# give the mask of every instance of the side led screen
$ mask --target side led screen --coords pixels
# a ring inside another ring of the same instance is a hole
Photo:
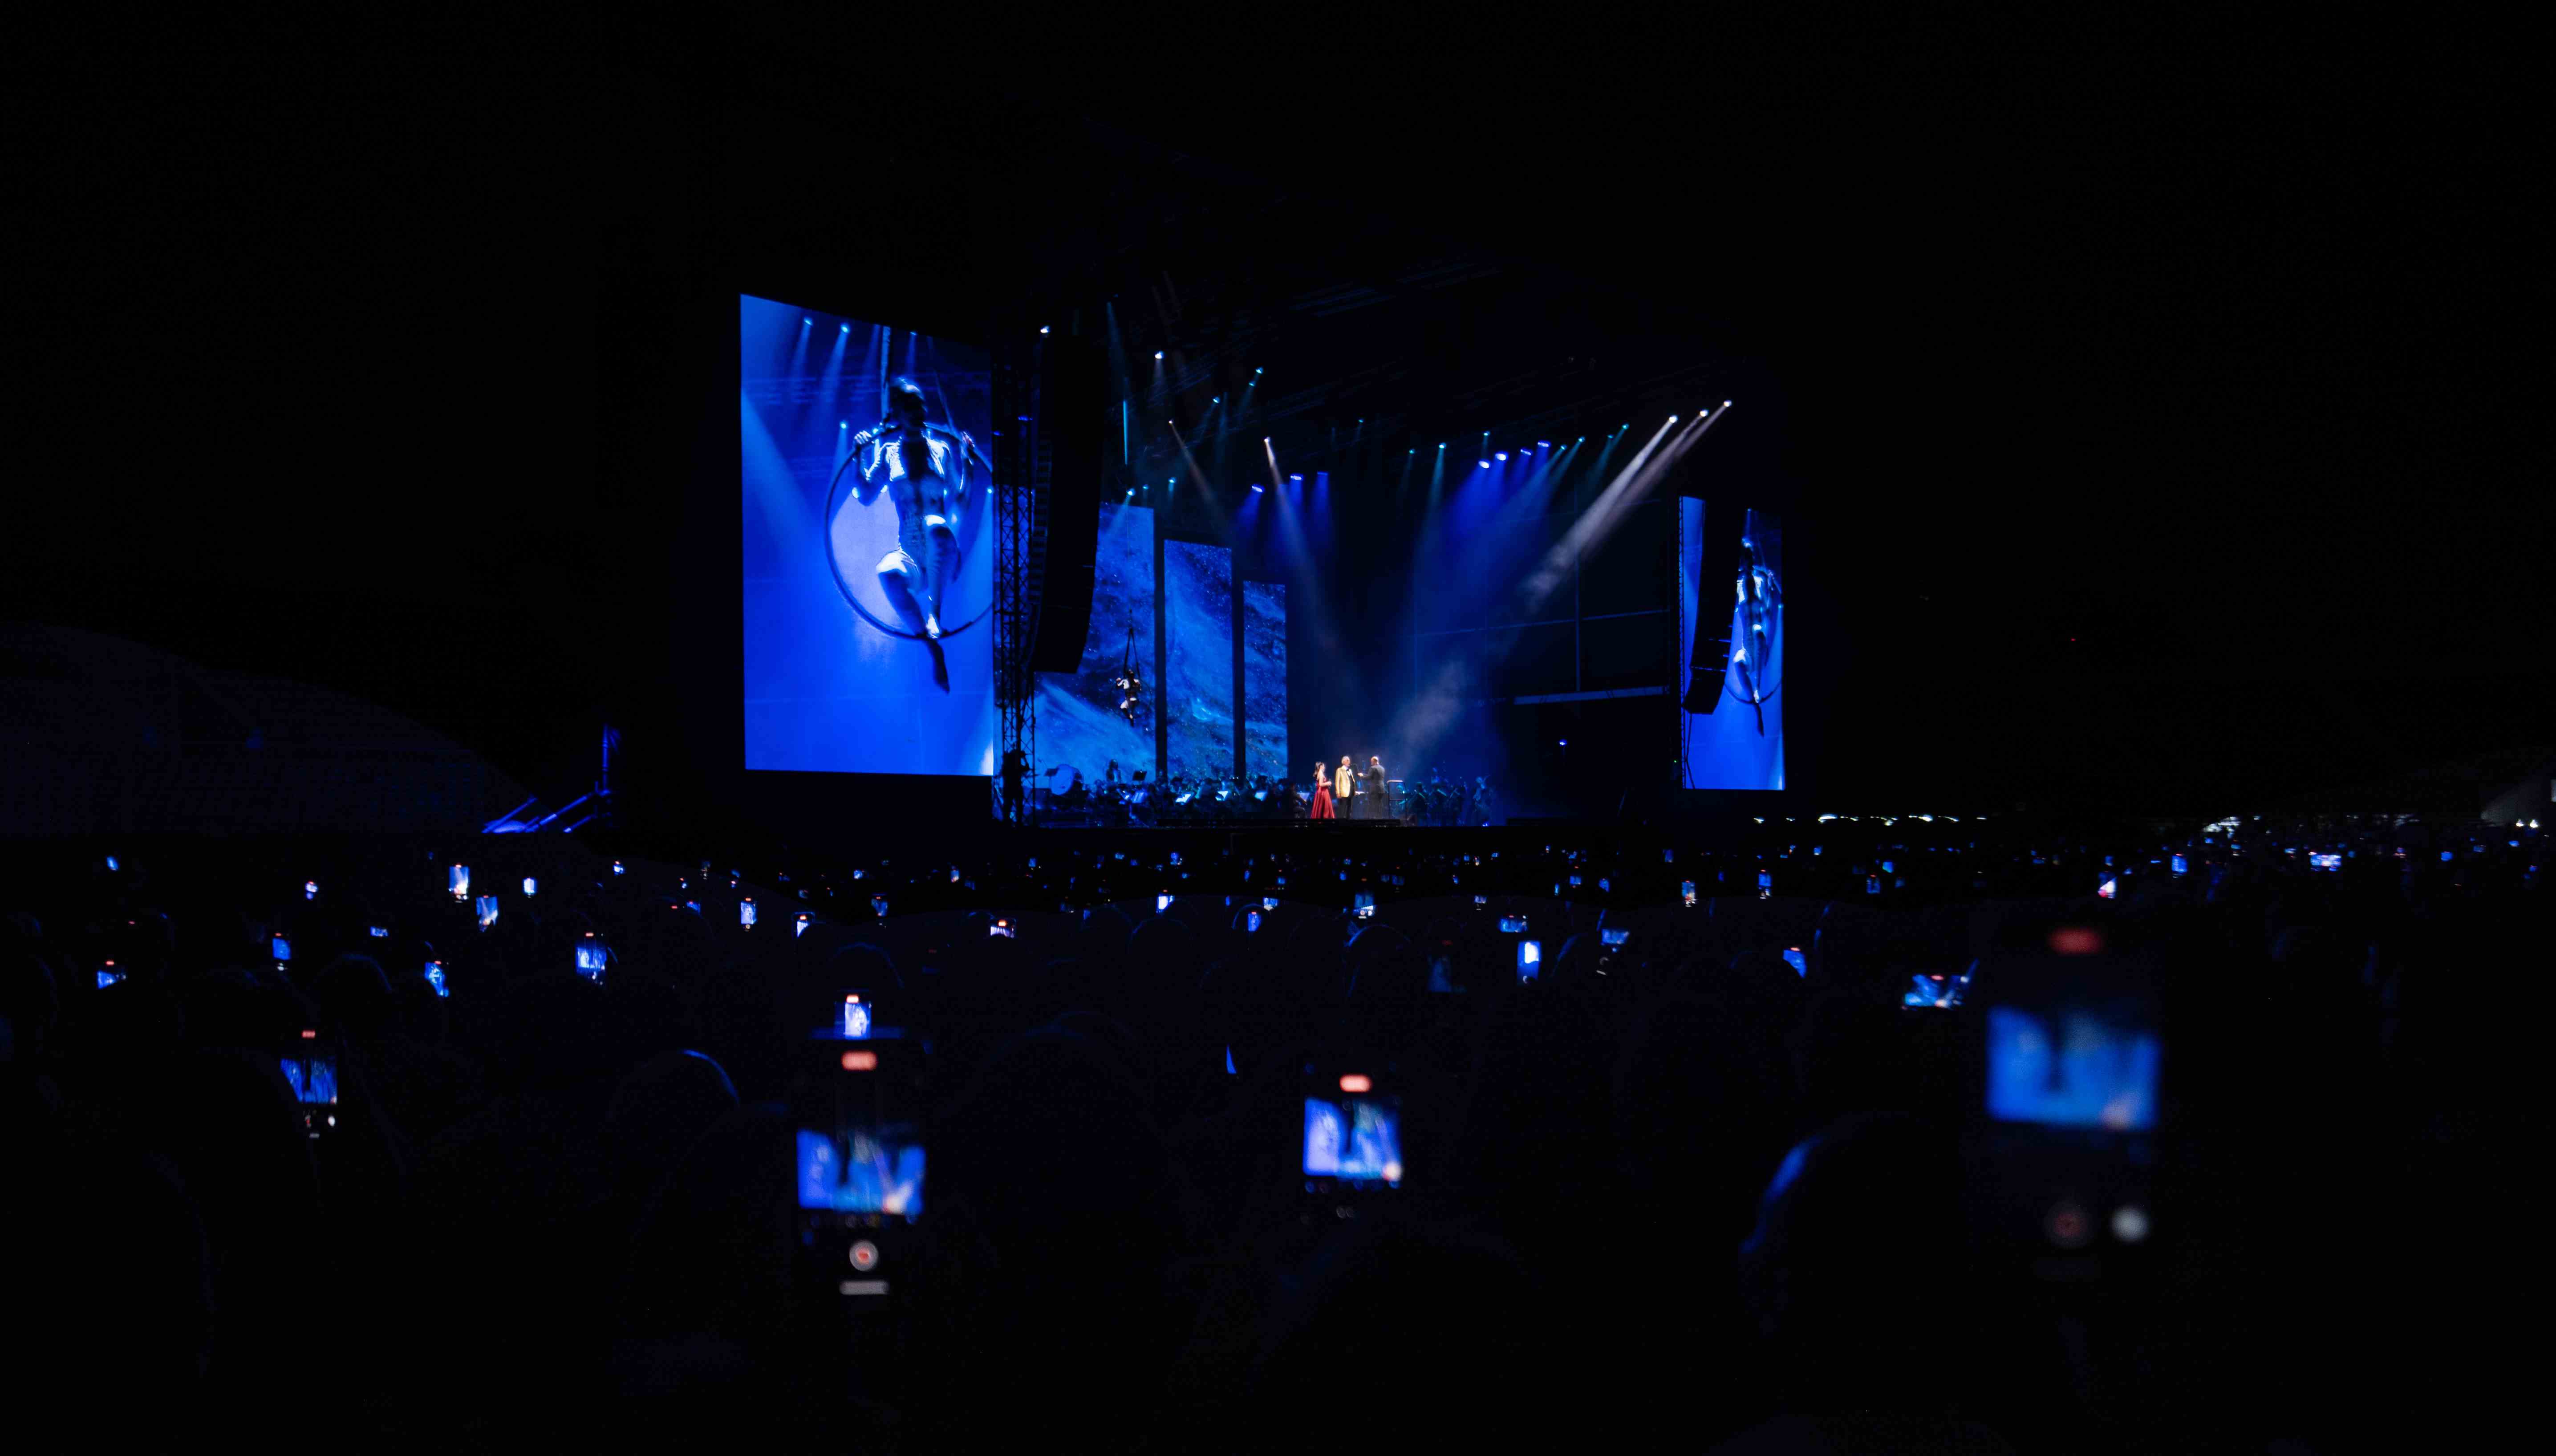
[[[992,690],[990,366],[982,349],[750,296],[739,296],[739,346],[745,768],[811,771],[990,775],[995,768],[996,721]]]

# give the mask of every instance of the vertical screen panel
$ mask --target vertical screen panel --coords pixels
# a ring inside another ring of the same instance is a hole
[[[1062,767],[1075,767],[1086,780],[1102,781],[1113,761],[1124,778],[1151,768],[1154,754],[1154,705],[1159,686],[1154,655],[1153,510],[1110,502],[1099,506],[1089,628],[1077,673],[1039,673],[1036,686],[1037,767],[1043,777]],[[1131,704],[1121,676],[1133,677],[1139,685]]]
[[[1233,648],[1231,558],[1229,548],[1168,541],[1163,546],[1163,602],[1167,661],[1164,693],[1167,772],[1174,777],[1230,777],[1234,771]]]
[[[1288,747],[1287,608],[1284,583],[1244,582],[1243,587],[1245,770],[1250,776],[1266,775],[1283,782],[1293,772]]]

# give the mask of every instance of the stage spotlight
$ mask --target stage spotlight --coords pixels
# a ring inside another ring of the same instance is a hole
[[[1501,462],[1505,462],[1508,458],[1506,453],[1502,452],[1494,454],[1494,459]]]
[[[1263,492],[1264,488],[1255,482],[1250,487],[1251,491],[1258,493]]]
[[[1486,469],[1490,462],[1487,460],[1477,461],[1477,468],[1481,468]]]
[[[1666,423],[1670,425],[1675,425],[1678,421],[1679,417],[1674,415],[1669,417]]]
[[[840,326],[839,331],[848,335],[849,330],[849,324],[845,323]]]
[[[1258,376],[1264,372],[1264,370],[1260,368],[1255,368],[1254,375]]]
[[[1291,473],[1288,478],[1291,483],[1302,482],[1303,476],[1299,473]]]
[[[803,327],[811,327],[813,324],[813,318],[803,317]]]
[[[1539,449],[1546,449],[1550,448],[1549,442],[1539,441],[1537,445]]]
[[[1165,357],[1163,350],[1156,350],[1153,356],[1155,360],[1160,361]]]

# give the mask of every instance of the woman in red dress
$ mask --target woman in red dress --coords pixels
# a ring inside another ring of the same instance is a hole
[[[1309,813],[1309,820],[1331,820],[1336,818],[1335,804],[1330,786],[1329,777],[1323,765],[1318,762],[1314,790]]]

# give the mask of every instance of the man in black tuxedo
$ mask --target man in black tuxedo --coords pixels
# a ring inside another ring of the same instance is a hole
[[[1366,817],[1380,820],[1387,817],[1386,792],[1386,777],[1379,756],[1371,756],[1369,765],[1363,774]]]

